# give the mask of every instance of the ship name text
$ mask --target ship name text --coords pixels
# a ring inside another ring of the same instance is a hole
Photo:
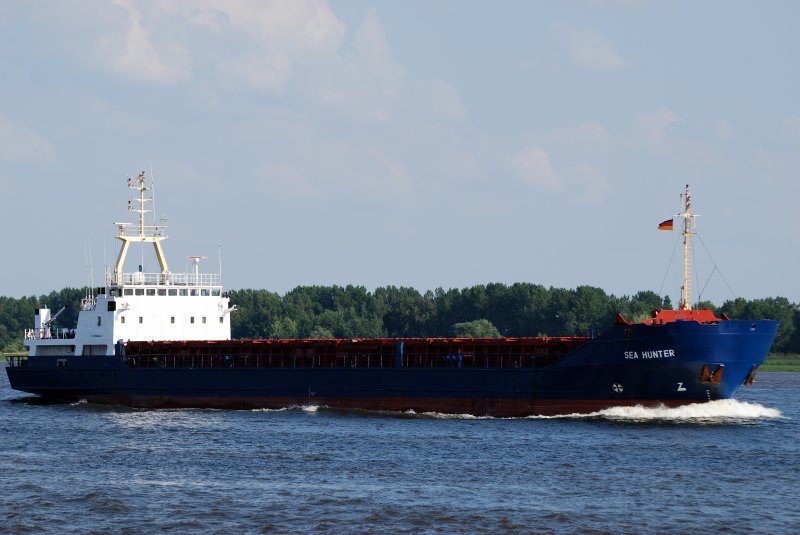
[[[675,353],[673,349],[662,349],[660,350],[655,350],[636,352],[638,351],[624,351],[624,359],[654,359],[675,357]]]

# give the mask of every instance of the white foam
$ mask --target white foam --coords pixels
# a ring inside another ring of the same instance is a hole
[[[733,421],[747,421],[783,418],[782,413],[777,409],[763,406],[759,404],[740,401],[733,399],[725,399],[674,407],[667,407],[663,405],[652,407],[645,407],[640,405],[614,407],[586,414],[575,414],[545,417],[530,417],[534,418],[597,418],[621,421],[664,421],[710,423],[723,423]]]
[[[469,414],[455,414],[435,412],[426,412],[418,413],[411,409],[403,412],[403,415],[425,418],[444,419],[486,419],[492,417],[481,416],[477,416]]]
[[[590,413],[577,413],[547,416],[541,415],[533,415],[522,418],[531,419],[603,419],[617,421],[644,422],[705,423],[724,423],[784,418],[780,410],[755,403],[745,402],[732,399],[727,399],[686,405],[678,407],[667,407],[663,405],[652,407],[638,405],[613,407]],[[512,419],[518,418],[510,417],[479,416],[468,414],[455,414],[436,412],[420,412],[411,409],[400,412],[388,411],[363,411],[369,413],[389,415],[399,415],[412,418],[454,420]],[[328,407],[324,405],[293,405],[278,409],[253,409],[254,412],[302,411],[308,413],[315,413]]]
[[[275,409],[269,408],[262,408],[250,409],[251,412],[273,412],[296,411],[301,411],[311,413],[316,413],[320,409],[328,408],[327,406],[311,405],[291,405],[284,407]]]

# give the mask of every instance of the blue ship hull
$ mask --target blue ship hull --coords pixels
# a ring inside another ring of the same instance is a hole
[[[543,365],[535,354],[523,354],[486,366],[473,360],[471,367],[454,354],[419,366],[403,350],[420,340],[390,340],[398,348],[395,355],[365,364],[340,365],[321,360],[300,366],[296,359],[275,364],[273,360],[198,356],[186,357],[154,350],[151,355],[139,348],[136,359],[121,354],[114,356],[34,356],[12,361],[7,371],[12,388],[59,400],[80,400],[136,407],[280,408],[295,405],[314,405],[353,409],[456,413],[493,416],[551,415],[594,411],[621,405],[680,405],[732,397],[738,387],[750,382],[771,347],[778,328],[777,321],[726,320],[713,323],[679,321],[663,324],[615,324],[609,332],[581,343]],[[503,339],[483,342],[485,346],[539,341],[543,339]],[[267,341],[238,341],[229,343],[241,352]],[[426,342],[430,348],[439,343],[454,347],[469,340],[435,339]],[[295,341],[306,352],[310,341]],[[290,348],[293,341],[283,341]]]

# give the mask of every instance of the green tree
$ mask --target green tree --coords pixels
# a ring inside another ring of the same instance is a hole
[[[327,339],[334,338],[333,333],[329,330],[325,328],[320,326],[316,326],[309,335],[309,338],[314,339]]]
[[[485,319],[478,319],[468,322],[457,323],[453,325],[453,332],[455,337],[460,338],[501,338],[502,336],[496,327],[489,321]]]
[[[249,339],[266,338],[270,336],[272,323],[281,315],[281,300],[277,293],[262,290],[245,289],[229,292],[230,302],[236,306],[236,310],[231,314],[231,325],[232,337],[238,339]]]
[[[710,310],[717,314],[718,312],[716,305],[712,302],[707,300],[703,300],[695,303],[694,309],[701,310],[705,309]]]
[[[429,294],[423,295],[413,288],[388,286],[388,287],[376,289],[375,293],[376,307],[382,311],[382,320],[387,336],[392,337],[422,337],[431,332],[430,324],[435,314],[434,302]]]
[[[621,314],[630,321],[639,322],[651,317],[656,310],[671,309],[670,302],[668,297],[663,298],[652,291],[641,291],[631,296],[624,296],[620,298],[611,297],[612,306],[616,312]]]
[[[289,339],[298,338],[298,326],[296,320],[286,317],[281,317],[274,319],[270,327],[270,338],[277,339]]]

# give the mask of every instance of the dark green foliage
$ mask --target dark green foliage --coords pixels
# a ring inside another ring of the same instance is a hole
[[[632,321],[640,321],[650,316],[654,310],[671,308],[670,300],[651,291],[642,291],[630,296],[617,297],[592,286],[581,286],[575,289],[551,288],[529,283],[502,284],[493,283],[461,289],[438,289],[422,293],[412,288],[389,286],[370,292],[363,286],[300,286],[282,296],[266,290],[243,289],[230,292],[231,304],[238,308],[231,315],[233,338],[313,338],[484,336],[589,335],[599,333],[611,325],[617,312]],[[46,305],[55,313],[62,305],[67,307],[55,322],[61,327],[74,327],[85,290],[69,288],[44,296],[15,299],[0,296],[0,351],[21,351],[24,329],[33,327],[34,309]],[[773,350],[781,352],[800,352],[800,308],[783,297],[750,300],[738,299],[726,302],[718,308],[708,301],[699,304],[735,319],[779,319],[782,323]]]
[[[485,319],[480,319],[469,322],[458,323],[453,326],[453,336],[460,338],[501,338],[502,336],[495,326],[492,323]]]
[[[261,290],[246,289],[230,292],[230,302],[238,308],[231,314],[231,329],[236,338],[248,339],[253,338],[269,338],[272,334],[272,325],[281,315],[281,298],[277,293]]]

